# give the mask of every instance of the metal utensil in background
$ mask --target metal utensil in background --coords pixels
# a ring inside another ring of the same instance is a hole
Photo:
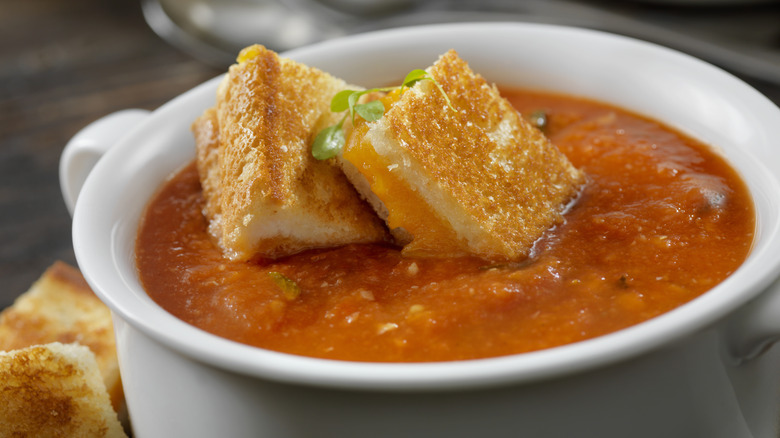
[[[277,51],[283,51],[327,39],[354,33],[356,28],[388,16],[395,17],[400,11],[412,9],[416,0],[188,0],[142,0],[143,14],[151,28],[160,36],[173,45],[208,63],[223,66],[232,62],[240,49],[252,43],[260,43]]]
[[[741,75],[780,84],[780,1],[713,0],[640,2],[584,0],[346,0],[142,0],[144,15],[151,28],[165,40],[205,62],[222,67],[230,65],[241,48],[253,43],[262,43],[277,52],[335,37],[378,29],[421,24],[473,21],[517,21],[562,24],[608,31],[651,41],[692,54]]]

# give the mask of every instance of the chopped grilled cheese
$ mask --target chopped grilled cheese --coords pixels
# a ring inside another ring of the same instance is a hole
[[[196,140],[198,165],[206,202],[205,213],[210,223],[210,230],[230,259],[245,260],[256,256],[274,259],[308,249],[387,240],[387,229],[332,161],[318,161],[311,156],[311,142],[321,129],[337,122],[341,116],[330,111],[330,98],[348,86],[345,82],[319,70],[282,58],[261,46],[254,45],[243,50],[219,87],[216,107],[208,111],[192,125]]]
[[[56,342],[42,345],[37,345],[0,353],[0,435],[14,437],[93,437],[110,438],[127,436],[124,431],[111,404],[100,374],[98,364],[93,353],[85,346],[74,343],[66,344]]]
[[[517,261],[528,256],[536,240],[548,229],[560,221],[565,207],[576,195],[585,176],[538,130],[520,116],[507,100],[500,96],[498,90],[472,71],[456,52],[450,50],[427,70],[449,98],[450,104],[433,81],[422,80],[402,92],[396,91],[384,97],[386,110],[383,118],[372,122],[358,121],[349,135],[340,159],[344,172],[372,205],[403,245],[403,254],[413,256],[451,256],[472,255],[491,260]]]
[[[57,262],[50,267],[36,282],[9,307],[0,314],[0,350],[16,350],[34,345],[54,342],[69,343],[77,342],[89,348],[94,354],[113,406],[119,413],[124,414],[124,396],[120,377],[113,326],[109,308],[96,297],[78,270],[62,262]]]

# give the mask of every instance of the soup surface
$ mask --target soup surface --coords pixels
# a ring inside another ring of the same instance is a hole
[[[755,224],[752,202],[743,183],[721,157],[701,144],[658,123],[608,105],[570,97],[517,90],[501,91],[525,115],[542,109],[547,116],[546,133],[589,180],[562,223],[537,242],[532,257],[520,264],[493,264],[476,258],[416,259],[402,257],[397,248],[378,245],[358,245],[310,251],[275,261],[232,262],[224,258],[208,233],[196,166],[187,166],[163,186],[147,210],[137,238],[137,264],[144,287],[156,302],[178,318],[219,336],[263,348],[307,356],[360,361],[437,361],[479,358],[526,352],[588,339],[645,321],[691,300],[716,285],[738,267],[750,251]]]

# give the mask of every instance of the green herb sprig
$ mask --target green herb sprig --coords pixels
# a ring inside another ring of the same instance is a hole
[[[531,124],[542,132],[546,134],[549,122],[548,123],[549,118],[547,112],[544,110],[536,110],[528,114],[527,119]]]
[[[330,110],[335,113],[347,111],[338,123],[321,130],[316,137],[312,145],[312,155],[319,160],[325,160],[336,156],[344,147],[346,138],[342,126],[349,115],[354,125],[356,114],[369,122],[379,120],[384,114],[385,110],[384,106],[380,100],[375,100],[365,103],[358,103],[359,99],[366,94],[374,92],[388,92],[398,89],[402,92],[416,83],[423,80],[431,80],[444,97],[449,108],[455,111],[447,95],[439,83],[425,70],[415,69],[408,73],[400,86],[375,88],[364,90],[342,90],[331,99]]]
[[[283,274],[275,271],[272,271],[267,273],[274,282],[282,291],[284,297],[289,300],[294,300],[301,294],[301,290],[297,283]]]

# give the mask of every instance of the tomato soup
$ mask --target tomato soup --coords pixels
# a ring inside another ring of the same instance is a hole
[[[744,183],[720,156],[704,145],[661,124],[606,104],[564,96],[518,90],[501,90],[524,115],[542,111],[546,118],[545,132],[570,160],[587,174],[587,182],[561,223],[536,242],[532,256],[520,263],[494,264],[475,258],[404,258],[397,247],[381,245],[354,245],[309,251],[274,261],[235,262],[226,260],[208,233],[198,175],[194,163],[183,169],[164,185],[151,202],[138,233],[136,252],[138,270],[146,291],[160,306],[179,318],[216,335],[258,347],[300,355],[344,360],[402,362],[474,359],[534,351],[588,339],[646,321],[696,298],[735,271],[750,252],[755,224],[753,205]]]

